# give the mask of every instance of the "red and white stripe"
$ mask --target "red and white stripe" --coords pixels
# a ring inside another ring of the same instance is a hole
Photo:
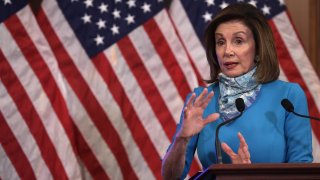
[[[83,137],[90,151],[88,155],[91,159],[84,163],[93,178],[100,178],[104,176],[111,179],[116,179],[139,178],[142,173],[137,172],[136,159],[140,155],[129,156],[129,152],[135,152],[137,148],[134,143],[134,141],[130,141],[130,135],[122,131],[118,132],[117,128],[126,129],[125,124],[121,123],[121,118],[114,122],[114,117],[110,116],[110,111],[116,112],[116,109],[112,101],[106,85],[94,66],[92,62],[86,54],[81,48],[81,46],[63,16],[55,1],[44,1],[41,12],[38,19],[43,31],[47,38],[56,58],[57,58],[60,69],[70,88],[68,93],[75,94],[67,100],[71,115],[74,116],[76,126],[79,128],[79,132]],[[84,116],[78,117],[79,109],[72,109],[76,107],[82,107],[80,112]],[[123,143],[126,136],[127,145]],[[91,167],[93,161],[96,167]],[[141,162],[139,166],[143,166],[143,162]],[[69,39],[72,43],[65,41]],[[86,161],[85,157],[81,161]]]
[[[67,179],[78,179],[81,173],[78,167],[78,162],[70,141],[66,133],[71,133],[70,129],[64,126],[68,119],[58,119],[58,117],[65,118],[63,113],[68,112],[56,104],[62,97],[58,89],[58,85],[55,80],[48,66],[54,66],[53,64],[47,65],[44,59],[47,51],[44,45],[41,49],[38,45],[42,43],[46,43],[44,38],[41,38],[37,24],[32,14],[31,9],[27,6],[18,13],[8,18],[5,22],[1,24],[1,40],[0,44],[1,50],[0,54],[1,58],[0,72],[2,93],[11,95],[2,95],[3,99],[8,99],[9,103],[1,104],[1,111],[4,118],[8,133],[13,133],[17,140],[16,148],[11,150],[22,150],[25,154],[28,160],[24,161],[14,158],[15,154],[8,154],[9,158],[12,158],[12,163],[16,168],[25,165],[34,171],[26,174],[26,178],[30,178],[35,177],[39,178],[47,177]],[[18,174],[21,174],[26,169],[19,169]],[[7,106],[15,106],[15,107],[10,108]]]
[[[177,39],[172,28],[167,28],[170,23],[167,13],[163,11],[143,25],[104,52],[90,59],[86,54],[67,22],[55,2],[44,1],[41,12],[38,18],[41,27],[58,61],[59,67],[65,79],[74,95],[67,97],[68,107],[71,107],[70,112],[73,119],[77,119],[75,123],[95,156],[103,167],[102,169],[118,169],[119,173],[105,171],[109,178],[160,178],[161,163],[160,159],[164,154],[169,144],[175,130],[175,126],[179,119],[184,98],[197,84],[192,67],[189,63],[187,55],[179,43],[173,41]],[[104,165],[102,163],[108,159],[100,153],[102,146],[93,147],[89,141],[95,141],[100,138],[100,144],[105,144],[103,148],[108,147],[112,155],[116,160],[110,161]],[[88,114],[88,118],[73,117],[72,109],[77,100],[79,104],[75,105]],[[90,128],[94,130],[99,137],[90,137],[88,131],[80,131],[85,128],[84,121],[92,124]],[[161,42],[161,48],[154,44],[154,42]],[[63,67],[65,63],[70,65],[67,67]],[[89,169],[89,164],[84,165]],[[72,40],[70,44],[67,39]],[[141,42],[142,38],[146,41]],[[183,80],[190,79],[190,81]]]
[[[180,1],[173,1],[170,5],[169,13],[178,35],[190,57],[191,62],[194,66],[196,73],[199,73],[202,79],[210,79],[210,70],[207,61],[206,54],[200,39],[199,39],[190,22],[186,12],[185,13],[184,8]]]
[[[44,0],[36,22],[29,7],[25,8],[0,25],[0,140],[0,179],[115,179],[160,179],[161,162],[175,131],[186,95],[199,85],[204,85],[199,79],[209,79],[209,69],[206,61],[205,52],[190,23],[179,1],[173,1],[169,12],[164,10],[109,48],[92,58],[88,57],[55,1]],[[319,115],[319,81],[310,64],[291,25],[285,12],[275,18],[270,23],[276,35],[276,42],[286,48],[279,52],[281,68],[281,79],[299,82],[306,92],[309,102],[310,114]],[[319,138],[318,124],[313,123],[315,162],[319,161],[319,144],[316,138]],[[190,176],[202,168],[197,157],[191,168]],[[291,69],[287,69],[288,61]]]
[[[19,176],[9,157],[7,155],[4,148],[0,145],[0,179],[19,179]],[[0,127],[4,127],[2,124]],[[5,135],[3,134],[1,133],[1,135]],[[4,122],[4,119],[3,121],[0,122]],[[1,114],[0,116],[1,118]],[[6,137],[8,137],[7,135]],[[3,146],[5,146],[4,144]]]

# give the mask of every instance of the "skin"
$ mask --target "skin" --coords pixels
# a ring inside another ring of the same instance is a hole
[[[197,98],[195,93],[192,94],[188,101],[184,110],[184,118],[182,126],[176,136],[175,140],[172,145],[172,146],[165,156],[162,163],[162,175],[163,179],[179,179],[183,171],[184,167],[186,148],[189,141],[192,136],[199,133],[207,124],[216,120],[220,117],[218,113],[214,113],[210,115],[204,119],[202,117],[204,110],[207,106],[211,100],[214,94],[213,92],[208,93],[208,89],[204,89],[202,93]]]
[[[215,49],[216,47],[216,53],[221,71],[224,75],[231,77],[236,77],[246,73],[253,68],[255,64],[254,60],[256,48],[255,50],[255,42],[253,34],[251,30],[245,25],[240,21],[230,21],[220,24],[217,28],[215,34],[216,44]]]
[[[230,77],[236,77],[244,74],[254,67],[255,47],[255,42],[251,30],[239,21],[228,21],[230,22],[223,23],[219,25],[215,33],[216,41],[216,53],[222,73]],[[209,93],[207,89],[205,89],[197,98],[194,92],[189,99],[183,112],[184,114],[184,119],[180,129],[170,149],[165,156],[162,163],[162,173],[163,179],[179,179],[184,169],[185,157],[187,145],[191,137],[199,133],[207,124],[216,120],[220,117],[218,113],[214,113],[203,119],[202,114],[214,95],[213,91]],[[237,153],[234,152],[226,143],[222,143],[222,149],[227,153],[234,164],[246,164],[251,163],[250,158],[249,148],[242,134],[239,131],[238,136],[240,143]]]

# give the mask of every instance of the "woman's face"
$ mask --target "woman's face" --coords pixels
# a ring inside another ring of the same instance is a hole
[[[224,74],[229,77],[236,77],[246,73],[252,69],[255,64],[254,60],[255,56],[255,42],[253,34],[251,30],[242,22],[237,20],[229,21],[228,22],[222,23],[218,26],[215,32],[215,38],[216,42],[215,43],[216,53],[221,71]]]

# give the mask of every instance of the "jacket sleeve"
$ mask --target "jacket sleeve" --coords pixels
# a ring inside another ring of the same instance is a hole
[[[194,154],[196,150],[198,140],[198,136],[200,135],[196,134],[198,135],[194,135],[189,141],[187,146],[186,153],[184,169],[182,175],[180,179],[184,179],[187,175],[190,169],[192,161],[194,157]],[[181,113],[179,125],[178,123],[176,129],[174,136],[172,140],[172,142],[175,140],[177,132],[180,130],[184,117],[183,109],[185,108],[186,104],[186,103],[191,96],[191,92],[187,97],[184,103],[184,106]],[[202,92],[203,88],[197,88],[193,91],[195,92],[197,96]],[[168,149],[169,150],[172,145],[173,144],[171,144]]]
[[[306,118],[304,118],[297,116],[292,113],[286,113],[285,130],[285,136],[287,144],[287,153],[286,162],[313,162],[312,149],[312,136],[310,120]],[[297,84],[293,84],[290,89],[287,97],[292,103],[294,106],[294,111],[300,114],[308,115],[308,106],[306,97],[304,92],[301,87]]]

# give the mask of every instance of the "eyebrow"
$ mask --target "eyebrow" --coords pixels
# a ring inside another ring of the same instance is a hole
[[[249,34],[244,31],[239,31],[234,33],[233,34],[233,35],[242,34],[248,35]],[[221,33],[215,33],[215,35],[223,36],[223,34]]]

